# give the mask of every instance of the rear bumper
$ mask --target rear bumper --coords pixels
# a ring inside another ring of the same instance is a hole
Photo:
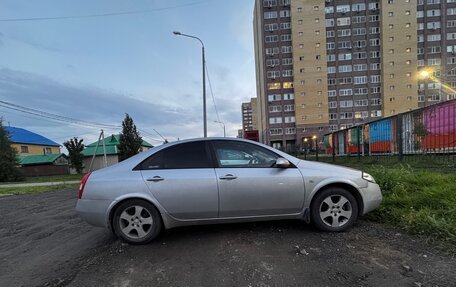
[[[105,200],[99,200],[79,199],[76,206],[76,211],[84,220],[90,224],[95,226],[109,228],[109,222],[108,224],[109,219],[108,210],[111,201]]]
[[[363,215],[379,207],[382,201],[382,194],[379,185],[375,183],[368,182],[368,186],[367,187],[360,190],[362,194],[364,207],[363,210],[362,215]]]

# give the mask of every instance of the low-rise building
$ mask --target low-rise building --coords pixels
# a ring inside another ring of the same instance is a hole
[[[12,147],[15,148],[20,156],[35,155],[39,155],[60,154],[60,144],[57,143],[43,136],[27,130],[22,128],[12,127],[7,126],[3,128],[5,128],[9,135],[10,140],[12,143]]]

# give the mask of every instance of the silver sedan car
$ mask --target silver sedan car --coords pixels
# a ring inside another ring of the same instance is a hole
[[[315,225],[318,229],[326,231],[344,231],[353,225],[359,215],[363,215],[379,206],[382,200],[380,188],[369,174],[353,169],[315,162],[301,160],[268,146],[247,140],[222,138],[204,138],[173,142],[150,149],[115,165],[88,174],[82,179],[76,210],[89,224],[108,228],[125,241],[134,244],[147,243],[156,237],[163,228],[167,229],[179,226],[233,222],[286,219],[299,219]]]

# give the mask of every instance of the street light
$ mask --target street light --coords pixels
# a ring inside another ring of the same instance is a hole
[[[226,137],[225,127],[225,123],[224,123],[220,121],[214,121],[215,123],[219,123],[223,125],[224,137]]]
[[[177,36],[182,36],[195,39],[197,40],[201,43],[202,47],[202,66],[203,86],[203,119],[204,133],[204,137],[207,137],[207,127],[206,106],[206,95],[205,68],[205,51],[204,44],[201,39],[195,36],[188,35],[174,30],[173,34]]]

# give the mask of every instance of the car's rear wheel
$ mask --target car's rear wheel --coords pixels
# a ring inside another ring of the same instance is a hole
[[[159,213],[155,207],[147,201],[135,199],[133,200],[129,200],[120,204],[116,209],[113,216],[113,226],[115,234],[120,237],[125,241],[132,244],[144,244],[151,241],[160,233],[162,225]]]
[[[337,232],[344,231],[351,227],[356,221],[358,213],[358,205],[356,200],[351,193],[344,189],[335,187],[331,187],[317,194],[312,203],[311,210],[311,219],[313,224],[319,229],[324,231]]]

